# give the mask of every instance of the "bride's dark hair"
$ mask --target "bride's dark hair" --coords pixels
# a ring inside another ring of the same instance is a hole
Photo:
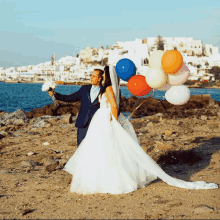
[[[101,97],[103,93],[105,93],[107,87],[112,85],[109,71],[109,66],[105,66],[104,70],[104,74],[103,75],[105,76],[104,85],[103,83],[104,88],[102,92],[100,94]]]

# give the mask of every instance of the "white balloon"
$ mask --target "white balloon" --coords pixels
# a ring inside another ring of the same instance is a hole
[[[149,67],[152,68],[157,68],[161,67],[162,69],[161,61],[163,56],[165,52],[161,50],[157,50],[155,51],[150,55],[149,60]]]
[[[152,88],[156,89],[164,86],[168,80],[168,76],[167,75],[162,69],[163,68],[149,68],[146,75],[146,81],[148,85]]]
[[[189,101],[190,97],[190,91],[187,86],[183,85],[179,86],[172,86],[165,94],[165,99],[170,103],[174,105],[182,105]]]
[[[171,85],[179,86],[186,82],[188,80],[190,72],[188,68],[185,64],[183,64],[180,70],[175,74],[168,74],[169,81]]]

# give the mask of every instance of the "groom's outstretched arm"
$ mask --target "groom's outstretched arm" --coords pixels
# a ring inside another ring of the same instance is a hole
[[[66,102],[76,102],[81,100],[82,90],[83,90],[83,86],[81,86],[81,88],[76,92],[72,93],[68,95],[63,95],[54,91],[53,90],[54,97],[55,95],[56,100],[58,100]]]

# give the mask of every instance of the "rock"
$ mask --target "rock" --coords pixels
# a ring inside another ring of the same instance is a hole
[[[35,122],[33,126],[36,128],[42,128],[48,123],[43,120],[39,121],[41,122]]]
[[[35,123],[35,118],[29,120],[29,125],[31,125]]]
[[[56,125],[57,123],[60,119],[58,118],[50,118],[52,119],[47,119],[47,122],[51,124],[52,125]]]
[[[38,209],[26,209],[22,211],[22,216],[26,215],[35,211],[36,210]]]
[[[174,139],[170,136],[163,135],[163,140],[168,141],[172,141]]]
[[[27,155],[27,156],[36,155],[38,153],[33,152],[29,152]]]
[[[159,117],[164,117],[164,114],[162,113],[156,113],[158,114],[154,114]]]
[[[0,140],[5,137],[0,133]]]
[[[160,116],[157,114],[153,115],[149,116],[148,115],[147,120],[154,121],[158,121]]]
[[[66,114],[66,116],[65,114],[61,120],[64,124],[67,124],[72,123],[72,115],[70,114]]]
[[[7,124],[9,125],[14,124],[15,120],[18,119],[25,121],[27,120],[27,117],[25,112],[19,109],[18,110],[12,113],[5,113],[0,119],[0,124],[5,124],[3,125]]]
[[[59,125],[59,126],[63,128],[71,126],[70,124],[63,124]]]
[[[21,164],[22,167],[33,167],[39,165],[39,163],[38,162],[30,161],[22,161]]]
[[[50,157],[46,157],[41,160],[41,164],[42,163],[46,166],[56,163],[57,163],[52,156]]]
[[[27,115],[26,114],[23,110],[19,109],[18,110],[12,113],[12,116],[18,119],[21,119],[26,120],[27,119]]]
[[[158,135],[153,139],[156,140],[161,140],[162,139],[162,135]]]
[[[167,136],[171,136],[173,132],[169,130],[168,130],[166,131],[165,132],[166,137]]]
[[[52,125],[49,123],[47,123],[47,125],[46,123],[44,127],[47,128],[51,127]]]
[[[194,212],[197,213],[206,212],[210,212],[214,211],[214,209],[210,207],[206,206],[200,206],[202,207],[198,207],[194,209]]]
[[[9,136],[9,133],[4,131],[2,131],[1,133],[0,131],[0,136],[4,137]]]
[[[214,99],[210,99],[209,101],[209,105],[214,106],[215,104],[215,100]]]
[[[147,125],[147,127],[153,127],[155,125],[151,122],[150,121]]]
[[[53,163],[55,164],[51,164],[46,166],[46,170],[50,172],[55,171],[58,166],[58,163]]]
[[[64,167],[68,160],[66,159],[62,159],[60,160],[59,161],[59,165],[62,167]]]
[[[201,120],[207,120],[207,116],[205,115],[201,115],[200,119],[201,117]]]
[[[171,136],[174,138],[178,136],[178,134],[172,134]]]
[[[69,160],[71,156],[70,155],[66,155],[65,158],[65,159]]]
[[[55,149],[55,153],[58,154],[63,153],[63,151],[56,151]]]
[[[39,116],[40,120],[46,120],[47,119],[48,120],[53,119],[54,121],[54,119],[57,120],[61,119],[64,117],[62,116],[53,116],[49,115],[45,115],[40,117]]]
[[[11,125],[12,126],[7,126],[7,131],[16,131],[17,130],[17,126]]]
[[[12,118],[11,113],[5,113],[1,118],[1,120],[7,120]]]
[[[48,142],[44,142],[44,143],[41,144],[43,145],[49,145],[49,143]]]
[[[32,128],[31,131],[36,133],[37,131],[38,133],[38,129],[36,128]]]
[[[14,123],[14,120],[8,119],[10,120],[7,120],[5,124],[6,126],[11,125],[15,124]],[[18,118],[18,120],[19,120],[19,119]]]
[[[13,123],[14,125],[19,126],[25,125],[25,123],[23,119],[15,119]]]

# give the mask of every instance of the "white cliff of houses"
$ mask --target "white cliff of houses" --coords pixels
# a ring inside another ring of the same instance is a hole
[[[107,57],[108,59],[108,64],[116,65],[119,60],[125,58],[131,59],[137,67],[137,74],[145,75],[148,68],[148,62],[150,54],[155,50],[157,50],[157,45],[156,43],[157,37],[150,37],[143,40],[141,39],[135,39],[135,41],[128,41],[124,42],[120,41],[106,49],[100,48],[100,49],[89,47],[85,49],[80,51],[80,57],[83,62],[90,62],[95,61],[99,62]],[[210,44],[202,44],[202,40],[195,40],[191,37],[164,37],[164,51],[176,49],[183,55],[184,63],[189,67],[190,71],[190,76],[197,77],[201,77],[201,75],[213,75],[208,73],[212,66],[220,66],[220,59],[219,54],[218,47],[214,47]],[[201,55],[206,55],[205,57]]]
[[[92,72],[96,68],[104,68],[99,66],[101,65],[93,66],[97,63],[102,64],[105,59],[108,60],[108,65],[116,65],[119,60],[125,58],[131,59],[134,63],[137,69],[137,74],[145,75],[149,68],[148,63],[150,54],[157,49],[156,41],[158,37],[149,37],[145,39],[136,39],[133,41],[127,41],[125,42],[119,41],[105,49],[103,47],[97,48],[88,47],[85,49],[80,50],[80,55],[76,57],[72,56],[67,56],[55,61],[53,66],[49,60],[49,62],[41,63],[37,65],[33,65],[17,67],[4,68],[0,68],[0,80],[12,80],[43,81],[49,79],[49,80],[70,82],[75,81],[89,80]],[[205,76],[214,79],[213,75],[208,73],[212,66],[220,66],[220,55],[217,47],[214,47],[210,44],[202,44],[202,40],[195,40],[191,37],[164,37],[164,51],[176,49],[181,52],[184,62],[190,70],[190,79],[197,79]]]

